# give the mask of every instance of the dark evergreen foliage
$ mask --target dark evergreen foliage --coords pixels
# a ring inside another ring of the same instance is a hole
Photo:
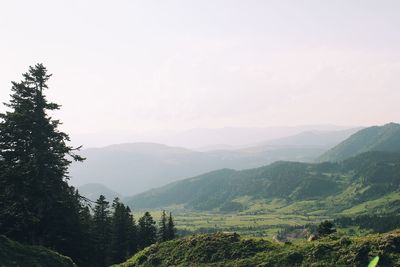
[[[167,221],[167,217],[164,209],[162,212],[161,218],[159,222],[158,235],[157,237],[159,242],[163,242],[168,240],[168,234]]]
[[[133,255],[138,249],[138,228],[137,226],[134,218],[129,207],[127,205],[126,209],[129,214],[129,218],[130,222],[128,230],[129,239],[128,244],[128,255]]]
[[[320,236],[324,236],[329,235],[336,232],[336,228],[335,230],[334,225],[331,221],[325,220],[318,225],[317,230],[317,231]]]
[[[157,238],[157,234],[156,223],[153,219],[153,218],[149,212],[145,212],[143,216],[139,219],[138,223],[139,237],[138,242],[139,240],[139,248],[141,249],[150,245],[156,242]]]
[[[19,82],[12,82],[12,91],[10,103],[5,104],[9,110],[0,116],[0,232],[13,239],[27,243],[48,246],[68,255],[79,255],[76,245],[81,235],[79,227],[81,207],[79,195],[67,182],[68,176],[67,170],[72,160],[80,161],[84,159],[74,153],[75,149],[67,144],[69,136],[58,129],[60,122],[50,117],[47,112],[57,110],[61,106],[47,101],[44,90],[48,89],[47,82],[51,76],[42,64],[37,64],[23,75],[23,80]]]
[[[113,204],[113,209],[114,211],[111,222],[111,242],[110,261],[113,263],[117,263],[122,262],[127,259],[129,255],[136,250],[135,245],[135,230],[136,226],[130,213],[130,209],[120,202],[119,198],[115,198]]]
[[[96,252],[93,256],[93,261],[95,265],[100,267],[104,266],[108,266],[108,257],[110,248],[111,232],[110,234],[111,226],[111,220],[109,207],[109,203],[102,194],[97,201],[94,210],[92,230],[92,233],[94,241],[94,248]]]
[[[335,224],[341,227],[345,227],[356,226],[363,229],[371,230],[376,233],[382,233],[391,231],[396,229],[400,227],[400,215],[397,213],[394,214],[368,215],[361,215],[353,217],[341,217],[334,220]]]
[[[168,240],[172,240],[172,239],[176,238],[176,230],[174,221],[172,215],[172,213],[169,213],[167,228],[167,235],[166,239]]]
[[[42,64],[37,64],[23,75],[23,80],[19,82],[12,82],[12,93],[10,102],[6,104],[8,111],[0,114],[0,234],[24,243],[45,246],[72,258],[80,266],[100,267],[123,261],[137,251],[139,244],[141,248],[156,242],[156,229],[154,220],[148,212],[139,220],[139,232],[129,207],[122,204],[116,197],[110,211],[109,202],[101,195],[96,203],[92,214],[89,208],[88,200],[80,196],[77,190],[68,184],[68,167],[72,162],[85,160],[73,152],[80,149],[68,146],[69,136],[58,129],[60,122],[50,117],[47,112],[60,109],[59,105],[46,101],[45,92],[50,75]],[[166,227],[163,231],[166,241],[167,231]]]

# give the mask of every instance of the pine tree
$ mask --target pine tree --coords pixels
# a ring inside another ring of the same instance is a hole
[[[111,238],[111,220],[110,216],[109,203],[102,194],[96,202],[96,205],[94,209],[93,221],[92,232],[94,243],[95,254],[93,258],[94,265],[100,267],[108,266],[109,251]]]
[[[80,216],[80,231],[79,252],[80,250],[79,260],[74,261],[80,266],[92,266],[92,259],[95,254],[94,242],[92,233],[91,228],[93,224],[93,219],[89,208],[90,207],[86,206],[81,209]]]
[[[167,219],[166,214],[164,209],[162,212],[161,218],[159,222],[158,235],[158,240],[159,242],[163,242],[168,240],[168,234],[167,223]]]
[[[136,251],[137,253],[138,245],[138,230],[136,225],[135,220],[133,216],[129,207],[127,206],[126,208],[127,212],[129,215],[129,235],[128,252],[128,256],[133,255]]]
[[[171,240],[175,238],[176,236],[176,231],[175,224],[172,217],[172,213],[170,211],[169,215],[167,227],[167,240]]]
[[[51,76],[42,64],[37,64],[23,75],[23,80],[19,82],[12,82],[12,91],[10,103],[4,105],[10,110],[0,115],[0,234],[4,234],[16,240],[35,244],[47,245],[62,251],[70,250],[76,239],[76,224],[79,219],[80,202],[75,190],[67,184],[68,175],[67,169],[72,160],[80,161],[84,159],[74,153],[75,149],[65,144],[70,140],[68,135],[58,129],[60,122],[51,118],[47,113],[60,109],[59,105],[46,101],[45,92],[48,88],[47,82]]]
[[[150,213],[149,212],[145,212],[145,214],[139,219],[138,224],[138,236],[139,248],[142,249],[156,242],[157,236],[156,222],[153,219]]]
[[[132,223],[130,213],[130,209],[125,207],[125,205],[120,202],[119,198],[115,198],[113,203],[113,207],[114,211],[112,218],[111,255],[111,263],[118,263],[122,262],[126,260],[129,254],[130,243]]]

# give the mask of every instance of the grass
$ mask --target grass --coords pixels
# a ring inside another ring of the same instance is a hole
[[[247,198],[247,203],[250,207],[243,212],[233,213],[203,212],[198,212],[190,211],[175,207],[166,207],[165,209],[173,212],[173,216],[175,220],[177,228],[182,232],[191,233],[212,232],[221,231],[234,231],[244,235],[265,236],[271,237],[276,234],[278,230],[284,226],[290,225],[292,226],[301,225],[318,222],[328,217],[325,216],[312,215],[302,215],[301,212],[294,212],[298,206],[292,205],[287,205],[283,200],[277,200],[266,202],[257,200],[251,203]],[[160,220],[161,210],[150,211],[156,221]],[[135,212],[134,216],[137,219],[144,214],[141,212]],[[304,203],[300,203],[299,206],[304,206]]]
[[[353,238],[334,236],[311,242],[303,241],[290,244],[282,244],[263,239],[243,238],[235,234],[218,233],[210,235],[201,235],[191,236],[153,245],[139,252],[126,262],[114,267],[153,266],[279,266],[284,267],[289,266],[293,267],[318,266],[367,266],[376,256],[380,257],[378,266],[400,266],[400,231],[384,234]]]
[[[216,232],[217,231],[233,231],[246,236],[258,236],[271,237],[277,233],[283,227],[318,223],[323,220],[328,219],[333,219],[339,216],[349,216],[370,213],[382,213],[393,212],[397,208],[400,201],[400,192],[395,192],[364,202],[357,202],[360,196],[366,192],[369,188],[358,185],[350,184],[346,189],[335,195],[322,199],[312,199],[294,202],[283,199],[274,199],[270,200],[260,199],[255,199],[248,196],[244,196],[233,200],[242,204],[247,209],[233,213],[223,213],[216,211],[212,212],[200,211],[191,211],[186,209],[181,205],[176,205],[163,208],[168,211],[172,211],[179,231],[184,234]],[[161,210],[151,211],[151,213],[158,222],[161,214]],[[137,211],[134,215],[136,219],[143,214]],[[346,180],[348,177],[342,177],[341,180]]]

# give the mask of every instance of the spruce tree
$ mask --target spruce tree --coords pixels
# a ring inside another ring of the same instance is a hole
[[[119,263],[125,261],[129,255],[131,242],[130,238],[132,238],[131,234],[132,226],[132,218],[130,214],[130,209],[124,206],[124,204],[119,201],[119,198],[115,198],[113,203],[113,207],[114,211],[112,218],[111,244],[111,252],[110,257],[111,263]]]
[[[159,242],[163,242],[168,240],[168,236],[167,221],[167,217],[164,209],[162,212],[162,214],[159,223],[158,231],[158,235],[157,237]]]
[[[48,89],[47,82],[51,76],[42,64],[37,64],[24,74],[21,82],[12,82],[12,89],[11,100],[6,105],[8,111],[0,114],[0,234],[4,234],[16,240],[33,244],[46,245],[61,251],[70,250],[76,236],[76,224],[79,220],[79,200],[74,189],[67,184],[68,174],[67,170],[72,160],[80,161],[84,159],[74,153],[75,149],[67,144],[70,140],[68,135],[58,129],[60,122],[50,117],[47,112],[58,110],[60,106],[47,100],[44,92]]]
[[[96,202],[94,210],[93,221],[92,232],[94,243],[95,254],[93,258],[94,266],[103,267],[108,266],[109,260],[109,253],[111,237],[111,220],[110,216],[109,203],[102,194]]]
[[[134,218],[129,207],[127,206],[126,208],[127,212],[129,215],[129,235],[128,252],[128,256],[130,256],[137,252],[138,246],[138,231],[136,223]]]
[[[169,215],[167,227],[167,240],[171,240],[175,238],[176,236],[176,230],[174,221],[172,217],[172,213],[170,211]]]
[[[153,219],[150,213],[149,212],[145,212],[145,214],[139,219],[138,224],[138,236],[139,248],[142,249],[156,242],[157,236],[156,222]]]
[[[80,239],[78,248],[79,248],[80,253],[79,257],[79,261],[75,260],[78,266],[92,266],[92,259],[95,254],[94,242],[92,233],[91,228],[93,224],[93,219],[89,208],[90,207],[86,206],[81,209],[80,216]]]

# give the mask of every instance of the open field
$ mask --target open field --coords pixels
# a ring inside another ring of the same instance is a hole
[[[342,216],[354,216],[371,212],[373,213],[388,212],[395,208],[400,199],[400,193],[396,192],[346,208],[346,198],[342,195],[353,194],[354,190],[363,190],[359,188],[349,187],[343,194],[339,194],[335,198],[331,197],[324,200],[307,200],[290,203],[282,199],[266,200],[255,200],[248,197],[243,197],[233,200],[246,206],[247,208],[239,212],[223,213],[216,211],[194,211],[186,209],[181,205],[170,206],[163,208],[168,212],[172,212],[178,230],[181,234],[204,233],[222,231],[237,232],[242,235],[253,236],[272,237],[281,229],[288,226],[302,226],[308,224],[316,224],[325,219],[332,219]],[[157,222],[161,214],[161,210],[149,210]],[[143,215],[143,212],[138,211],[133,214],[136,220]],[[340,205],[342,209],[337,209]]]
[[[298,205],[287,205],[282,201],[260,202],[253,202],[249,209],[241,212],[233,213],[203,212],[186,210],[179,206],[167,207],[164,210],[172,212],[178,231],[184,234],[223,231],[233,231],[245,235],[271,237],[276,234],[278,230],[285,226],[298,226],[317,222],[330,217],[311,214],[301,214],[300,210],[306,203],[298,203]],[[152,210],[151,213],[155,220],[158,221],[161,215],[161,210]],[[134,216],[136,220],[143,215],[143,212],[135,212]]]

